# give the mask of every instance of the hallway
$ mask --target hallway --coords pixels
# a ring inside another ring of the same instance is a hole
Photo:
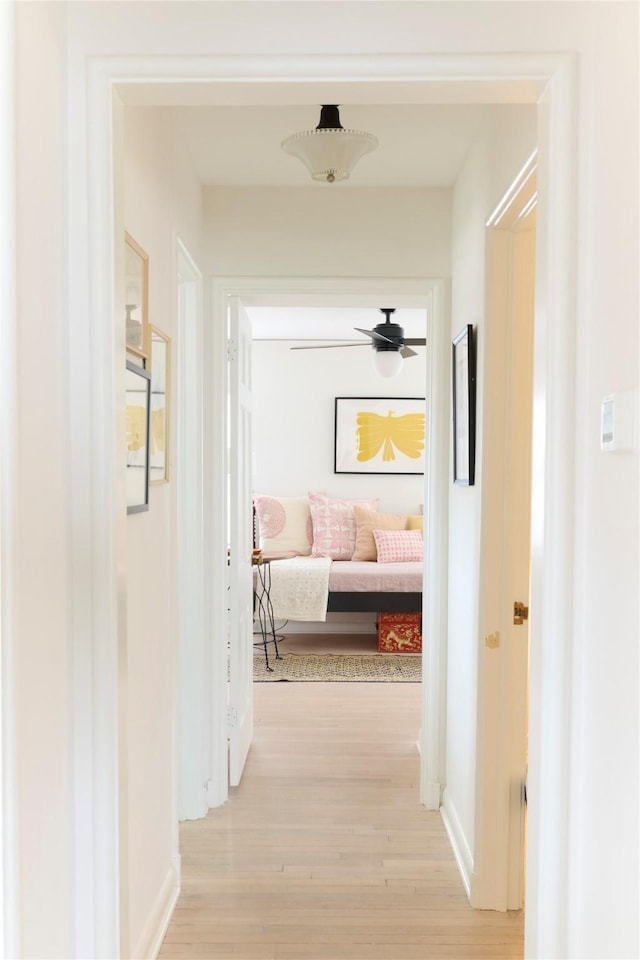
[[[469,907],[441,820],[418,804],[418,755],[415,743],[420,723],[420,684],[376,683],[255,683],[255,737],[241,785],[232,791],[228,805],[210,812],[206,820],[181,824],[182,892],[159,956],[163,960],[423,960],[523,957],[523,915],[475,911]]]

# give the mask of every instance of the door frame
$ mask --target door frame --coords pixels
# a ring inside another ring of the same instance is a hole
[[[509,492],[514,474],[519,473],[521,496],[531,504],[531,465],[530,460],[531,430],[514,434],[513,414],[532,403],[533,386],[522,374],[522,358],[532,358],[529,350],[516,353],[514,346],[514,317],[521,311],[532,311],[531,326],[523,329],[532,335],[535,324],[533,290],[522,284],[517,266],[524,244],[533,284],[535,229],[519,217],[534,197],[536,185],[536,157],[532,156],[526,181],[510,186],[496,210],[505,207],[498,223],[486,226],[486,308],[485,337],[492,340],[493,369],[485,371],[485,380],[492,383],[491,397],[485,398],[483,471],[492,481],[483,486],[480,597],[480,650],[478,668],[478,721],[476,760],[475,842],[473,872],[469,880],[470,901],[474,907],[507,911],[522,908],[524,900],[526,741],[528,702],[528,674],[529,622],[514,627],[513,603],[517,598],[529,605],[530,584],[521,577],[525,549],[530,567],[531,539],[529,525],[514,506]],[[514,570],[519,581],[514,587]]]
[[[75,841],[76,856],[88,866],[92,905],[80,953],[117,956],[120,942],[120,880],[119,843],[129,826],[119,812],[119,646],[126,641],[119,612],[119,570],[127,561],[117,524],[126,511],[119,481],[118,435],[114,418],[123,350],[114,325],[114,174],[113,101],[115,84],[168,80],[196,83],[241,80],[293,83],[315,80],[415,84],[427,88],[445,81],[450,95],[460,83],[459,102],[481,102],[487,89],[508,91],[512,102],[533,102],[538,96],[540,185],[538,211],[533,452],[534,492],[532,518],[532,646],[527,879],[526,954],[561,955],[566,951],[566,920],[563,900],[568,868],[569,781],[573,607],[575,364],[574,355],[578,109],[575,54],[567,53],[360,55],[240,55],[186,56],[150,54],[95,56],[75,46],[68,59],[68,335],[66,356],[70,446],[70,524],[84,535],[71,540],[69,566],[80,573],[82,602],[70,630],[70,690],[74,706],[74,722],[87,732],[83,751],[76,756],[72,775],[80,790],[87,770],[91,788],[83,792],[77,815],[88,828],[91,857],[82,857],[84,836]],[[84,663],[92,679],[90,696],[80,680]],[[91,564],[85,564],[86,544],[91,544]]]
[[[207,807],[205,784],[209,749],[209,725],[207,721],[209,665],[208,631],[205,613],[205,583],[208,573],[205,563],[203,458],[204,452],[203,299],[203,280],[201,272],[182,239],[177,235],[174,240],[176,291],[177,348],[175,352],[176,384],[175,396],[176,456],[173,485],[175,532],[172,560],[178,582],[175,633],[175,660],[178,672],[176,696],[177,770],[177,820],[201,818],[206,815]],[[193,430],[190,443],[184,443],[188,430]]]
[[[215,385],[210,420],[216,422],[213,455],[209,463],[214,472],[204,481],[212,493],[216,519],[225,516],[226,476],[220,465],[226,462],[228,443],[226,418],[215,417],[215,411],[225,410],[228,385],[226,329],[227,305],[230,297],[238,297],[243,306],[294,306],[377,307],[391,298],[396,306],[425,307],[427,315],[427,413],[428,421],[424,499],[426,552],[423,600],[425,634],[428,638],[423,655],[423,675],[420,744],[421,759],[420,800],[431,810],[438,810],[444,784],[446,699],[447,599],[446,583],[448,523],[447,517],[449,340],[448,283],[439,279],[267,277],[222,277],[212,279],[211,352],[206,358],[208,380]],[[214,600],[222,595],[226,576],[226,543],[224,526],[215,519],[210,529],[214,556],[211,609],[213,646],[211,686],[213,703],[225,706],[217,711],[212,736],[212,758],[211,807],[227,800],[227,690],[227,661],[225,608]]]

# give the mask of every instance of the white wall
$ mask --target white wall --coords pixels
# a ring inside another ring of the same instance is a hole
[[[170,484],[150,486],[150,510],[127,517],[127,736],[128,896],[128,943],[131,957],[147,954],[146,927],[171,883],[176,887],[178,858],[176,827],[174,750],[175,720],[177,575],[172,534],[175,505],[175,473]],[[175,240],[177,232],[197,260],[200,254],[201,187],[172,133],[164,110],[125,108],[124,143],[124,227],[149,255],[149,320],[172,338],[174,374],[177,369],[176,282]],[[173,427],[175,423],[177,377],[172,376]],[[176,429],[171,430],[171,460],[175,459]]]
[[[640,342],[638,273],[639,145],[638,4],[596,4],[593,12],[593,47],[583,63],[593,89],[583,88],[581,105],[580,246],[577,311],[578,390],[576,400],[576,578],[573,681],[573,732],[568,919],[568,947],[573,958],[632,957],[640,955],[638,922],[639,888],[638,780],[639,736],[639,553],[640,547],[638,433],[634,453],[603,453],[599,446],[601,400],[606,394],[634,389],[637,431]]]
[[[11,633],[3,637],[3,689],[6,724],[4,748],[11,761],[6,785],[11,836],[5,852],[15,854],[7,882],[10,906],[16,911],[8,917],[6,956],[67,958],[73,941],[72,920],[73,888],[70,852],[73,826],[72,747],[70,737],[71,710],[68,634],[71,598],[67,563],[68,531],[66,524],[69,443],[65,414],[66,391],[64,374],[66,290],[65,221],[65,50],[66,10],[55,3],[44,8],[20,3],[16,7],[16,121],[17,293],[15,427],[13,450],[3,446],[2,459],[14,482],[12,502],[2,504],[10,513],[13,536],[3,573],[4,613],[11,615]]]
[[[472,147],[454,189],[452,234],[452,304],[451,331],[452,339],[468,322],[475,326],[477,353],[476,467],[474,487],[450,486],[449,505],[449,641],[447,675],[447,766],[445,806],[461,847],[468,857],[467,869],[473,873],[475,831],[478,650],[480,640],[481,518],[483,471],[483,403],[486,392],[484,370],[492,359],[485,354],[490,333],[485,312],[485,222],[534,149],[536,140],[535,112],[518,107],[496,111],[491,123]],[[484,522],[490,530],[491,520],[489,516]]]
[[[449,276],[450,264],[450,217],[451,191],[444,189],[372,189],[368,188],[327,190],[318,185],[307,188],[205,188],[206,265],[212,275],[227,276],[431,277]]]

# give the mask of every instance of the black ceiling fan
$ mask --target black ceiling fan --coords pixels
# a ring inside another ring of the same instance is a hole
[[[417,355],[416,351],[412,350],[412,346],[426,346],[426,338],[405,338],[403,327],[391,321],[391,315],[395,312],[395,308],[380,308],[380,312],[385,315],[385,321],[378,324],[371,330],[360,328],[355,329],[371,338],[371,345],[376,354],[391,353],[397,353],[404,359]],[[368,341],[350,344],[346,343],[295,346],[290,349],[323,349],[340,347],[369,345]]]

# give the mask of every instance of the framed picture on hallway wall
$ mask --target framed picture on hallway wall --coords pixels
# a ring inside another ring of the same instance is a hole
[[[151,358],[150,365],[151,383],[150,436],[149,467],[150,484],[161,484],[169,481],[170,402],[171,344],[169,336],[150,324]]]
[[[150,416],[150,389],[151,377],[150,372],[130,361],[127,363],[126,380],[126,478],[127,514],[149,510],[149,438]]]
[[[148,359],[150,352],[150,335],[148,319],[148,256],[131,235],[125,232],[125,305],[126,347],[127,351],[144,359]]]
[[[453,483],[468,486],[474,484],[475,464],[475,438],[476,418],[475,413],[476,385],[475,345],[472,325],[467,325],[454,339],[452,345],[453,424]]]
[[[393,474],[423,474],[426,430],[426,398],[361,398],[341,397],[335,399],[335,440],[334,473]]]

